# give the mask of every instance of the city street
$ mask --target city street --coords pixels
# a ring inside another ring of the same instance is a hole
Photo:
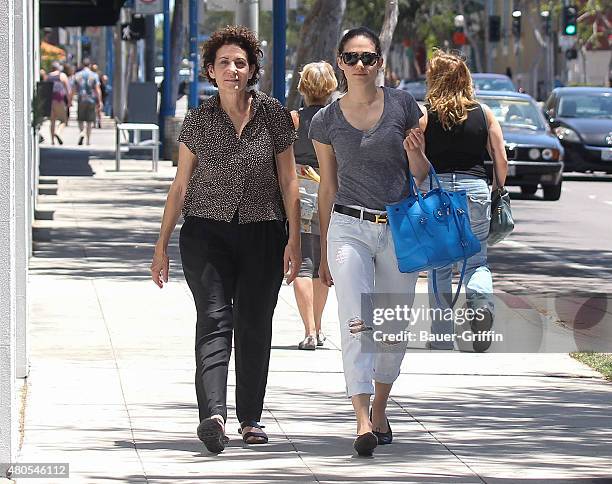
[[[490,249],[490,263],[494,271],[503,282],[510,281],[530,291],[558,291],[562,292],[577,291],[610,293],[612,289],[612,223],[612,177],[574,174],[566,174],[561,199],[555,202],[546,202],[541,199],[541,190],[533,196],[522,196],[517,188],[508,188],[513,193],[512,206],[517,229],[510,239]]]
[[[197,416],[193,386],[193,301],[181,273],[175,233],[170,249],[171,265],[170,284],[161,291],[149,280],[148,267],[165,195],[175,170],[168,161],[160,162],[160,173],[150,173],[150,161],[125,158],[121,173],[114,170],[111,130],[95,130],[92,147],[67,148],[77,140],[72,125],[65,133],[65,146],[42,149],[41,173],[46,195],[39,196],[39,216],[35,229],[35,254],[30,267],[31,366],[24,417],[24,442],[19,462],[69,462],[71,482],[88,484],[110,482],[241,482],[264,483],[315,482],[473,482],[604,482],[609,477],[612,386],[592,370],[563,353],[485,354],[430,352],[412,348],[405,360],[390,403],[389,416],[395,435],[394,444],[379,449],[372,460],[354,458],[351,445],[354,431],[350,403],[344,396],[336,304],[333,290],[324,315],[324,329],[329,336],[325,348],[312,352],[296,351],[302,330],[292,289],[283,284],[275,316],[271,367],[263,422],[271,438],[268,446],[246,447],[236,432],[233,397],[234,373],[230,371],[228,447],[219,457],[208,454],[194,435]],[[510,293],[525,288],[553,291],[568,278],[554,258],[559,254],[575,264],[575,277],[587,278],[582,270],[602,270],[603,264],[580,260],[579,227],[570,227],[582,218],[578,208],[569,211],[573,200],[580,207],[596,206],[587,196],[592,193],[604,200],[606,183],[570,181],[560,202],[514,199],[518,227],[511,239],[493,250],[492,266],[500,295],[500,326],[518,333],[539,322],[538,311],[517,306]],[[597,216],[589,214],[587,230],[597,234]],[[426,291],[425,280],[419,280],[418,292]]]

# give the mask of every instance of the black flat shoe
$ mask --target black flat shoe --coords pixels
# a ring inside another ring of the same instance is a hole
[[[198,437],[204,444],[211,453],[220,453],[224,450],[225,446],[229,441],[225,434],[224,429],[220,422],[216,419],[212,418],[206,418],[198,425],[197,432]]]
[[[353,446],[359,456],[372,456],[373,450],[377,447],[378,443],[378,439],[373,432],[368,432],[358,436],[354,441]]]
[[[375,436],[377,437],[378,441],[378,445],[387,445],[392,443],[393,439],[393,435],[388,418],[387,419],[388,432],[384,432],[372,431]],[[370,410],[370,422],[372,419],[372,410]]]

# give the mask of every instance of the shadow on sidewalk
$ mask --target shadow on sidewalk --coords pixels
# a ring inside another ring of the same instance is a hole
[[[40,147],[40,176],[93,176],[94,173],[89,163],[90,155],[90,151],[88,150],[73,148],[58,148]]]

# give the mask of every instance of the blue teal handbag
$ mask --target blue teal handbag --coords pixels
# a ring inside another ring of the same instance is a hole
[[[433,285],[436,301],[442,307],[437,290],[436,270],[462,260],[463,264],[458,288],[451,305],[453,308],[459,296],[466,268],[467,259],[480,251],[482,245],[472,232],[469,216],[466,190],[452,192],[444,190],[434,169],[430,166],[429,179],[431,188],[425,195],[418,191],[414,178],[409,170],[410,195],[403,200],[386,206],[388,223],[392,233],[399,271],[405,273],[427,270],[433,270]],[[435,180],[437,187],[433,188],[433,180]]]

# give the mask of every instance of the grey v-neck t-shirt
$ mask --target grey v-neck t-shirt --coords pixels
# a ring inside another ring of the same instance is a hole
[[[335,203],[342,205],[354,205],[377,210],[385,210],[385,204],[397,202],[409,194],[408,161],[403,145],[406,131],[417,126],[419,118],[423,115],[418,105],[410,93],[397,89],[384,87],[384,105],[383,112],[378,122],[369,131],[361,131],[349,124],[341,110],[338,99],[319,111],[312,120],[309,132],[309,138],[332,146],[337,160],[338,190],[336,196]]]

